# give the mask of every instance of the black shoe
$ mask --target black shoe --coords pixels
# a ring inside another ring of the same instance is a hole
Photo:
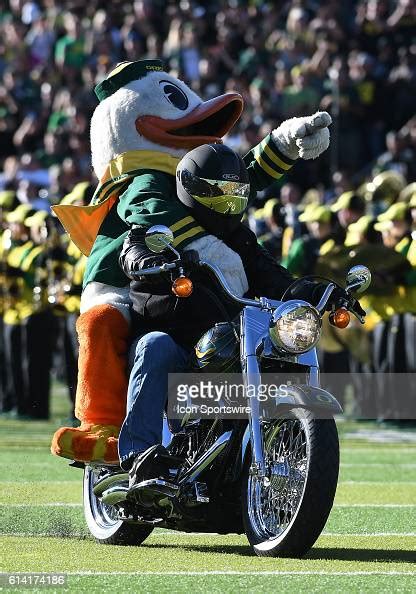
[[[141,454],[140,453],[134,461],[129,473],[129,488],[130,488],[146,480],[155,479],[160,478],[164,480],[169,480],[169,454],[165,447],[159,444],[151,447]]]

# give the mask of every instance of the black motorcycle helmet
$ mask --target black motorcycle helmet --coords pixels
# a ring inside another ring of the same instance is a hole
[[[177,166],[177,194],[179,199],[191,212],[196,221],[209,232],[214,234],[218,237],[225,237],[237,227],[248,204],[250,189],[249,179],[247,170],[241,157],[228,147],[221,144],[208,144],[199,146],[186,154]]]

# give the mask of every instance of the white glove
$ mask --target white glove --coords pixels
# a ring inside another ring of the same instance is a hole
[[[296,117],[286,120],[277,128],[272,131],[272,137],[278,149],[286,156],[293,160],[300,157],[304,159],[315,159],[328,148],[330,136],[328,128],[332,121],[331,116],[326,112],[316,112],[314,115],[305,117]]]

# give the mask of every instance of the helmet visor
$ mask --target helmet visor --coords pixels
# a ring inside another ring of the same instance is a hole
[[[204,206],[216,212],[224,214],[242,214],[247,207],[251,184],[228,180],[215,180],[198,177],[185,169],[181,171],[180,180],[186,192],[192,196],[195,200]]]

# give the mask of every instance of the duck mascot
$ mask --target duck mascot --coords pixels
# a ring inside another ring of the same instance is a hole
[[[99,102],[92,117],[91,126],[92,164],[99,183],[89,206],[58,205],[53,208],[71,238],[87,259],[77,330],[79,342],[79,369],[75,413],[81,423],[79,427],[62,427],[53,436],[51,451],[56,455],[82,462],[98,461],[118,464],[117,437],[125,415],[128,377],[127,370],[127,356],[130,340],[130,316],[129,281],[118,264],[119,256],[125,237],[133,224],[147,225],[162,224],[169,226],[174,234],[174,246],[178,249],[196,249],[205,258],[219,262],[232,285],[238,284],[236,272],[241,266],[238,255],[197,223],[177,198],[175,176],[177,164],[187,151],[203,144],[218,143],[240,117],[244,102],[238,93],[229,93],[204,101],[183,82],[168,74],[159,59],[120,63],[95,89]],[[328,147],[330,116],[323,111],[312,116],[285,121],[244,157],[253,189],[260,190],[281,177],[292,167],[297,158],[315,158]],[[240,294],[245,293],[240,281]]]

